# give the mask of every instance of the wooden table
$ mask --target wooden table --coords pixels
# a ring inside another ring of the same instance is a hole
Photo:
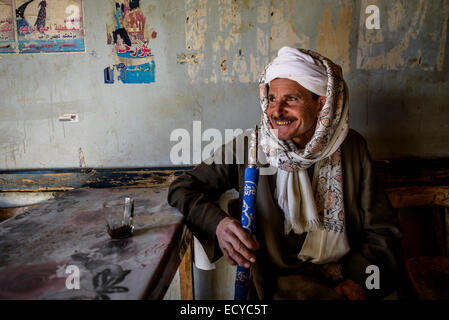
[[[183,215],[166,203],[167,187],[155,187],[153,188],[130,188],[78,189],[67,192],[56,198],[47,201],[0,224],[0,299],[161,299],[169,286],[187,247],[191,235],[183,223]],[[135,216],[134,221],[135,229],[132,237],[113,241],[105,230],[105,217],[102,207],[104,201],[119,199],[124,199],[125,195],[134,197]],[[67,289],[66,284],[67,277],[73,273],[65,273],[70,264],[80,269],[80,289]]]

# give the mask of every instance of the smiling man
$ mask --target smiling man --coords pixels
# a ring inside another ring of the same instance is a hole
[[[269,96],[268,94],[269,105],[266,112],[274,129],[278,129],[278,138],[282,140],[292,140],[299,147],[303,149],[312,137],[315,131],[317,116],[324,105],[326,100],[325,96],[319,96],[314,93],[307,90],[295,81],[284,78],[276,78],[270,82],[269,87]]]
[[[396,287],[399,269],[400,233],[397,226],[397,218],[383,189],[376,180],[366,143],[362,136],[348,127],[348,90],[339,65],[313,51],[284,47],[279,50],[278,55],[265,69],[259,82],[262,113],[260,131],[260,148],[268,163],[276,169],[274,175],[261,175],[259,179],[256,208],[255,235],[250,236],[242,229],[238,212],[229,217],[216,203],[222,192],[233,188],[239,191],[239,208],[242,202],[245,164],[202,164],[181,176],[170,186],[168,201],[185,215],[187,225],[202,245],[210,261],[216,261],[222,254],[231,265],[240,264],[251,268],[251,282],[250,299],[346,299],[357,300],[385,296]],[[373,264],[378,268],[377,285],[367,285],[367,268]]]

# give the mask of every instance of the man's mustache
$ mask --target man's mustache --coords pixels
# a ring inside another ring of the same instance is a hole
[[[293,118],[283,117],[279,117],[273,116],[270,118],[274,121],[294,121],[298,119],[294,117]]]

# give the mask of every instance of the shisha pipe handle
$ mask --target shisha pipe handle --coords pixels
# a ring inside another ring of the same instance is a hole
[[[245,169],[245,178],[241,220],[242,226],[247,233],[252,234],[254,233],[255,209],[256,201],[257,187],[259,176],[259,170],[257,167],[257,125],[251,139],[250,148],[250,156],[249,167]],[[237,269],[235,283],[235,291],[234,300],[247,300],[249,284],[250,269],[242,266],[238,264]]]
[[[253,234],[254,230],[254,226],[257,185],[259,174],[259,168],[247,168],[245,171],[245,179],[241,221],[243,229],[250,234]],[[247,300],[250,273],[250,269],[242,266],[238,264],[237,268],[235,284],[235,293],[234,300]]]

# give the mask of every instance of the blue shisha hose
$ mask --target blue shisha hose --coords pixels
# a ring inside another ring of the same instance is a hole
[[[257,168],[250,167],[245,169],[245,178],[241,220],[242,226],[246,232],[253,234],[254,232],[255,211],[257,188],[259,176],[259,169]],[[237,268],[235,284],[235,293],[234,300],[247,300],[249,284],[250,269],[242,266],[238,264]]]

